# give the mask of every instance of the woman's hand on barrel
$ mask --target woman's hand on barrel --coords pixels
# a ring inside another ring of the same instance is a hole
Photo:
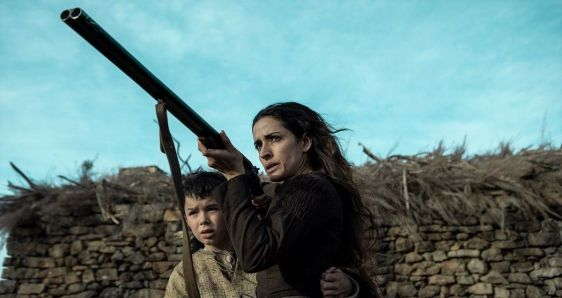
[[[221,172],[228,180],[245,173],[243,162],[243,155],[234,147],[224,131],[220,131],[220,136],[225,148],[223,149],[212,149],[208,148],[203,144],[204,138],[198,138],[198,149],[207,159],[209,166]]]

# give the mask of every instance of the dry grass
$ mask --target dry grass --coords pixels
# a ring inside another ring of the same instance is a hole
[[[481,222],[502,225],[508,212],[516,212],[531,221],[547,217],[560,219],[562,212],[562,148],[555,149],[547,146],[532,150],[528,149],[513,153],[508,144],[501,144],[498,152],[469,158],[463,158],[465,149],[461,146],[448,155],[441,144],[432,152],[410,156],[395,155],[380,159],[365,148],[365,153],[371,156],[375,162],[356,168],[355,179],[378,224],[409,226],[438,221],[460,225],[475,218]],[[47,216],[78,214],[85,209],[99,208],[106,220],[115,222],[128,221],[112,213],[112,206],[121,203],[170,203],[173,207],[175,200],[171,178],[155,166],[121,169],[117,175],[101,177],[95,181],[91,178],[92,162],[86,161],[82,166],[76,179],[60,177],[66,184],[57,187],[36,183],[14,166],[27,182],[28,186],[9,185],[15,195],[0,198],[0,229],[6,231],[19,224],[31,222],[35,219]],[[133,222],[138,216],[133,213],[127,218]]]
[[[436,220],[454,224],[466,224],[475,218],[484,223],[503,225],[507,212],[518,213],[531,222],[541,218],[561,218],[562,210],[562,149],[544,147],[534,150],[526,149],[514,154],[507,144],[501,144],[497,153],[477,156],[467,159],[463,158],[465,151],[463,146],[456,149],[450,154],[446,154],[441,143],[433,152],[409,156],[394,155],[384,159],[375,156],[368,149],[364,148],[365,153],[373,158],[374,162],[357,168],[355,178],[366,202],[373,212],[378,223],[408,226],[432,223]]]
[[[135,202],[140,204],[169,202],[174,203],[174,196],[171,179],[161,170],[154,166],[121,169],[117,175],[105,176],[96,181],[92,179],[91,169],[93,165],[90,161],[85,161],[81,167],[79,177],[75,179],[59,176],[66,184],[57,187],[43,183],[37,183],[22,173],[14,164],[13,169],[20,174],[28,184],[27,186],[20,186],[9,183],[9,187],[15,194],[0,198],[0,230],[7,231],[18,225],[36,223],[42,218],[47,217],[71,215],[79,215],[100,208],[105,220],[120,223],[116,216],[112,213],[112,205]],[[123,221],[133,221],[140,216],[134,212],[128,215]],[[141,212],[140,208],[131,210]]]

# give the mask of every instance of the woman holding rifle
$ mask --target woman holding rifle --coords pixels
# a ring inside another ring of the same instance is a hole
[[[228,181],[215,190],[233,246],[243,270],[247,272],[257,272],[257,297],[320,297],[321,293],[318,281],[324,271],[333,266],[346,268],[360,280],[361,296],[374,297],[373,284],[362,269],[366,253],[360,241],[366,219],[371,220],[370,213],[361,201],[359,193],[352,180],[352,168],[341,152],[335,133],[339,131],[331,128],[318,113],[299,103],[287,102],[271,105],[260,111],[253,120],[252,129],[254,144],[266,173],[272,182],[279,182],[264,186],[264,195],[260,198],[252,198],[250,176],[245,174],[242,155],[232,144],[224,132],[220,134],[226,149],[208,149],[200,139],[198,148],[207,159],[210,166],[222,172]],[[256,209],[252,201],[268,201],[265,215]]]

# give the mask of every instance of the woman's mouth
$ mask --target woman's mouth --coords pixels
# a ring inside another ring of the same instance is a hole
[[[266,171],[268,174],[274,171],[278,168],[279,164],[275,163],[277,164],[271,164],[266,166]]]

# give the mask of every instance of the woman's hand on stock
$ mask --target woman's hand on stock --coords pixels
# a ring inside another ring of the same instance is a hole
[[[221,172],[228,180],[245,173],[243,162],[243,156],[232,144],[224,131],[220,131],[220,136],[225,148],[223,149],[211,149],[206,147],[203,142],[205,138],[198,138],[198,149],[207,159],[209,167],[213,168]]]
[[[328,298],[332,298],[347,297],[353,294],[353,285],[348,276],[341,271],[341,269],[333,267],[331,267],[322,274],[322,278],[320,281],[320,285],[323,297]]]

